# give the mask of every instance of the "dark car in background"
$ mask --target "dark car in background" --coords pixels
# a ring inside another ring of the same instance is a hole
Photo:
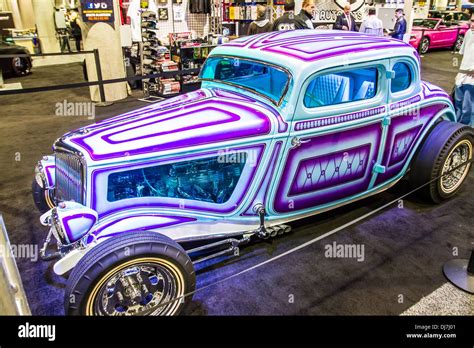
[[[429,11],[428,18],[433,18],[442,19],[446,22],[455,22],[461,24],[469,23],[470,22],[471,14],[469,13],[464,12],[460,11],[438,11],[432,10],[434,11]]]
[[[31,73],[32,63],[31,57],[2,57],[3,55],[22,54],[30,54],[27,48],[20,46],[4,41],[0,41],[0,68],[5,75],[8,74],[15,76],[23,76]]]

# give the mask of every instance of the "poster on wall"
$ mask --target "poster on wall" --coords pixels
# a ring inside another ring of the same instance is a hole
[[[176,6],[173,8],[173,12],[174,16],[173,15],[174,21],[179,22],[184,21],[185,17],[185,15],[184,11],[183,6]]]
[[[168,20],[169,18],[168,13],[168,9],[166,8],[159,8],[158,11],[158,20]]]
[[[114,23],[114,9],[113,0],[81,0],[82,17],[84,22],[101,22]]]

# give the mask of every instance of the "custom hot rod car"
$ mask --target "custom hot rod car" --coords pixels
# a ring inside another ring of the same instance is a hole
[[[107,315],[178,314],[191,299],[195,286],[194,264],[215,256],[230,252],[252,239],[269,238],[290,231],[289,222],[332,209],[388,189],[408,174],[412,185],[431,201],[440,202],[455,196],[469,172],[473,153],[473,129],[456,123],[452,104],[444,90],[420,80],[420,59],[415,49],[402,41],[353,33],[305,30],[267,33],[238,39],[215,48],[207,59],[201,73],[202,89],[66,133],[54,143],[54,154],[45,157],[37,163],[33,191],[35,202],[44,213],[39,220],[50,229],[40,253],[45,260],[58,258],[53,267],[57,274],[69,274],[65,297],[66,314]]]
[[[413,23],[412,33],[410,39],[410,44],[422,54],[427,53],[429,49],[436,48],[450,48],[459,51],[462,45],[465,33],[469,30],[469,25],[465,23],[449,22],[441,19],[429,18],[427,19],[415,19]]]

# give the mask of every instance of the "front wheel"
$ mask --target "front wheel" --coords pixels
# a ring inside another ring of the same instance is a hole
[[[465,181],[469,173],[473,156],[474,140],[474,132],[472,128],[448,121],[442,121],[432,130],[415,159],[410,174],[410,180],[413,189],[423,186],[419,191],[420,195],[436,204],[451,198],[458,192]]]
[[[191,300],[195,285],[195,274],[191,260],[182,247],[169,238],[158,233],[137,231],[127,233],[116,237],[112,237],[101,243],[85,254],[72,271],[67,285],[65,297],[65,313],[71,315],[96,315],[105,316],[128,315],[178,315]]]
[[[422,54],[426,54],[428,51],[430,43],[430,41],[428,37],[423,37],[420,42],[419,47],[419,53]]]
[[[31,65],[27,59],[23,57],[14,57],[11,62],[12,66],[12,70],[14,74],[14,75],[19,77],[22,76],[27,75],[30,73],[31,69]]]
[[[37,182],[35,178],[33,178],[32,185],[32,193],[34,202],[37,208],[42,214],[46,212],[55,207],[53,194],[52,190],[48,190],[41,187]]]

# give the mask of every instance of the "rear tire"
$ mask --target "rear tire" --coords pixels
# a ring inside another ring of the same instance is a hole
[[[457,194],[468,175],[471,167],[471,162],[463,166],[461,164],[472,160],[473,156],[474,140],[474,130],[470,127],[447,121],[442,121],[431,131],[414,160],[410,174],[410,183],[413,190],[425,184],[418,192],[421,197],[435,203],[440,203],[451,198]],[[452,171],[451,173],[442,177],[442,174]],[[459,168],[453,171],[453,168]]]
[[[456,52],[460,51],[464,38],[464,36],[462,35],[458,35],[456,40],[452,48],[452,50]]]
[[[187,306],[192,299],[192,295],[182,296],[193,292],[195,288],[195,274],[192,262],[183,248],[174,241],[167,237],[158,233],[147,231],[136,231],[110,238],[99,244],[84,255],[72,271],[67,284],[65,295],[65,313],[69,315],[177,315]]]

